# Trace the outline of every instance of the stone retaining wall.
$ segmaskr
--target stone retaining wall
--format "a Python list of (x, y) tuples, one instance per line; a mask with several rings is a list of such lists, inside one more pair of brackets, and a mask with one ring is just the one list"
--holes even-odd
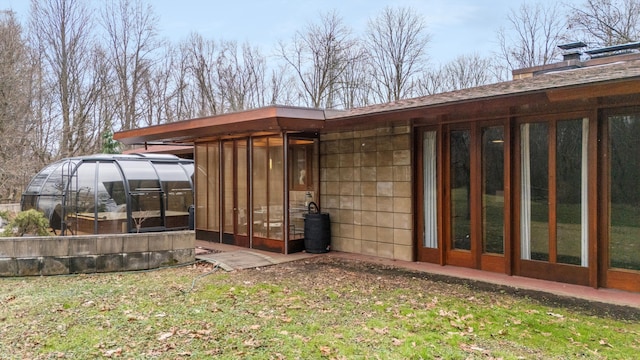
[(160, 233), (87, 235), (82, 236), (31, 237), (0, 238), (0, 276), (8, 277), (14, 276), (58, 275), (80, 273), (96, 273), (152, 269), (195, 261), (195, 231), (173, 231)]

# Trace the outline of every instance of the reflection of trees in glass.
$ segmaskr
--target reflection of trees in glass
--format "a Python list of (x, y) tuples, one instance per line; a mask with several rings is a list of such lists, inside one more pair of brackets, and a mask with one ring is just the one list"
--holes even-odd
[(611, 174), (611, 203), (626, 204), (636, 206), (640, 205), (640, 170), (640, 127), (640, 116), (620, 116), (610, 118), (609, 124), (610, 158), (611, 164), (610, 168)]
[(559, 121), (556, 127), (556, 215), (557, 247), (557, 262), (577, 265), (581, 265), (582, 241), (582, 232), (587, 230), (582, 228), (582, 198), (583, 186), (582, 169), (584, 160), (582, 145), (583, 138), (582, 119), (577, 120)]
[[(549, 177), (548, 160), (549, 143), (548, 134), (548, 123), (531, 123), (529, 129), (530, 152), (531, 196), (533, 201), (538, 201), (546, 203), (548, 200), (548, 181)], [(543, 221), (547, 221), (548, 217), (545, 217)], [(548, 215), (548, 212), (543, 213)]]
[(483, 252), (488, 253), (502, 254), (504, 251), (504, 197), (503, 193), (504, 189), (504, 140), (503, 127), (497, 127), (482, 128), (482, 186)]
[[(557, 123), (556, 146), (557, 147), (556, 156), (557, 199), (558, 203), (571, 204), (581, 204), (581, 191), (582, 148), (582, 120), (572, 120), (570, 121), (561, 121)], [(578, 214), (578, 223), (579, 221), (579, 211)]]
[(450, 138), (450, 176), (451, 198), (451, 220), (452, 240), (455, 241), (455, 248), (470, 250), (470, 193), (470, 130), (461, 130), (459, 131), (451, 131)]
[(640, 270), (640, 257), (636, 254), (640, 253), (640, 119), (639, 114), (609, 117), (609, 159), (610, 163), (608, 168), (609, 188), (609, 239), (610, 267), (617, 268)]

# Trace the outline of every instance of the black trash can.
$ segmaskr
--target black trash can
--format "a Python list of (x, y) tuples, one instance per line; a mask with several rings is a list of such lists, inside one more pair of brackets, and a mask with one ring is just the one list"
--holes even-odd
[(189, 230), (194, 230), (195, 228), (195, 207), (194, 205), (190, 205), (188, 209), (188, 224)]
[[(331, 234), (330, 227), (330, 218), (328, 213), (321, 213), (317, 205), (313, 202), (311, 202), (308, 207), (308, 212), (305, 216), (304, 225), (304, 241), (305, 251), (311, 253), (325, 253), (329, 251)], [(315, 208), (315, 212), (311, 212), (312, 207)]]

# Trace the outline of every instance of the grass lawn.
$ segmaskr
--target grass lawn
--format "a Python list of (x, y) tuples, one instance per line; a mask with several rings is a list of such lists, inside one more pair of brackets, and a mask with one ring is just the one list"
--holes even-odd
[(491, 359), (635, 358), (640, 350), (640, 312), (629, 308), (606, 308), (536, 297), (508, 289), (483, 286), (373, 264), (341, 260), (328, 255), (264, 268), (227, 273), (204, 264), (146, 272), (10, 279), (0, 279), (0, 358), (5, 359), (81, 359), (104, 358), (142, 359), (205, 359), (209, 358), (284, 359), (326, 358), (331, 359)]

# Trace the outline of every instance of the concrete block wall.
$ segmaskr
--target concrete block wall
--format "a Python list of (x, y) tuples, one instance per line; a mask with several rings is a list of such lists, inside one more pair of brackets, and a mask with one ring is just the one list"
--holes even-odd
[(195, 261), (195, 231), (176, 231), (159, 233), (94, 235), (55, 237), (28, 237), (0, 238), (0, 276), (24, 276), (126, 271), (150, 269)]
[(384, 258), (413, 261), (413, 208), (412, 192), (413, 186), (412, 157), (412, 134), (410, 125), (402, 125), (363, 130), (330, 133), (321, 135), (320, 173), (321, 177), (321, 211), (330, 213), (332, 234), (331, 245), (334, 250), (370, 255)]

